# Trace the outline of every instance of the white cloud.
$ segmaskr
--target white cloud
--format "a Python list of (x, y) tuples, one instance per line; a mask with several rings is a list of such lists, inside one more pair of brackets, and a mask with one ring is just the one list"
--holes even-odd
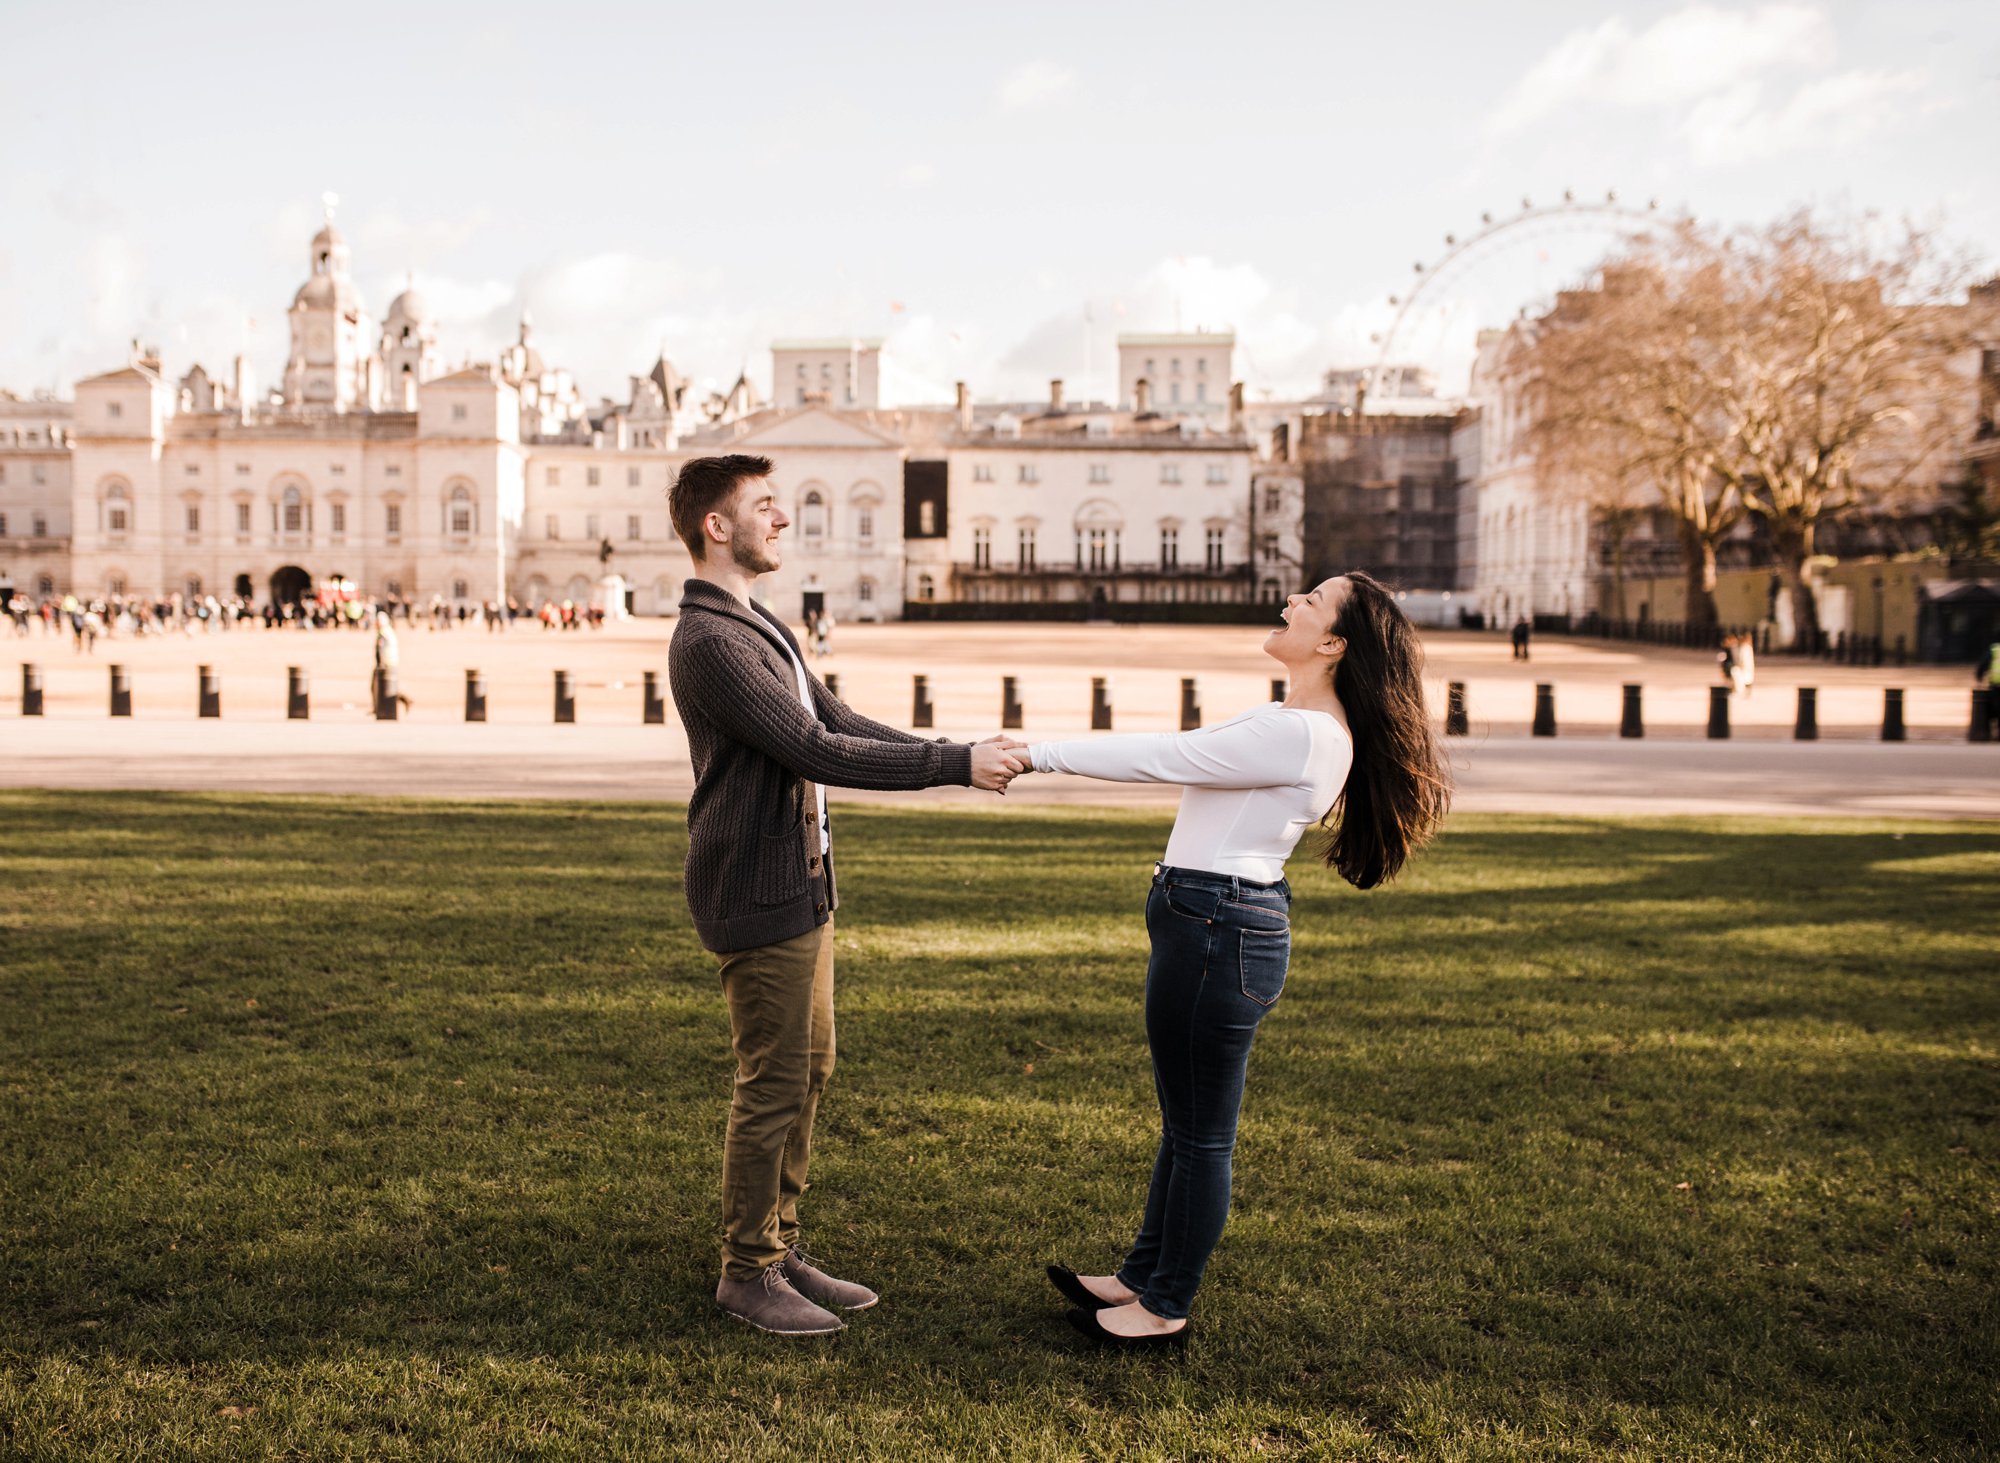
[(1900, 117), (1904, 98), (1924, 87), (1923, 73), (1850, 70), (1807, 83), (1781, 105), (1765, 106), (1762, 88), (1750, 82), (1698, 102), (1681, 127), (1697, 161), (1708, 163), (1755, 161), (1807, 147), (1849, 146), (1893, 124)]
[(1618, 16), (1566, 36), (1519, 81), (1488, 119), (1488, 131), (1504, 135), (1583, 103), (1642, 108), (1685, 103), (1736, 87), (1762, 74), (1783, 67), (1830, 65), (1835, 50), (1831, 25), (1821, 10), (1800, 4), (1773, 3), (1746, 10), (1727, 10), (1699, 2), (1669, 13), (1639, 32)]
[(1037, 58), (1022, 65), (1002, 79), (995, 93), (1002, 107), (1015, 110), (1031, 108), (1049, 101), (1073, 87), (1077, 79), (1074, 71), (1050, 60)]

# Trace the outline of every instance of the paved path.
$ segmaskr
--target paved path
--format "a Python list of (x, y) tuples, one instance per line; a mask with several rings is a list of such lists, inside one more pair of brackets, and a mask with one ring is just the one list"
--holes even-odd
[[(691, 785), (686, 743), (677, 727), (505, 724), (476, 726), (322, 719), (304, 723), (16, 719), (0, 722), (0, 786), (637, 800), (685, 798)], [(1458, 808), (1468, 811), (1517, 811), (1571, 814), (1714, 813), (2000, 818), (2000, 745), (1915, 743), (1641, 740), (1572, 736), (1553, 741), (1516, 737), (1454, 739), (1448, 743), (1459, 780)], [(963, 788), (907, 796), (838, 791), (839, 800), (901, 799), (968, 807), (1059, 801), (1171, 807), (1175, 789), (1098, 783), (1070, 777), (1027, 777), (1003, 803)], [(984, 728), (942, 727), (940, 733), (971, 738)]]

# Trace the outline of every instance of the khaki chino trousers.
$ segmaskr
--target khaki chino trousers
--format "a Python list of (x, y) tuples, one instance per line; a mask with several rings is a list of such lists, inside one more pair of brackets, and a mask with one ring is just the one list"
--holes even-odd
[(723, 1270), (730, 1279), (748, 1280), (782, 1259), (799, 1238), (798, 1201), (805, 1188), (816, 1108), (835, 1064), (833, 997), (834, 929), (831, 919), (817, 929), (785, 941), (718, 956), (737, 1063), (723, 1158)]

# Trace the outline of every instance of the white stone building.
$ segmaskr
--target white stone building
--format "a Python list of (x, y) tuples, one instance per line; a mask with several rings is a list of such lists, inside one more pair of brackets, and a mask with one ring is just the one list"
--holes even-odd
[(1228, 412), (1235, 340), (1233, 331), (1160, 334), (1120, 334), (1117, 343), (1119, 362), (1119, 406), (1142, 413), (1149, 410), (1222, 419)]
[(773, 343), (773, 403), (800, 407), (816, 400), (837, 408), (871, 410), (880, 406), (882, 339), (836, 338), (832, 339), (781, 340)]

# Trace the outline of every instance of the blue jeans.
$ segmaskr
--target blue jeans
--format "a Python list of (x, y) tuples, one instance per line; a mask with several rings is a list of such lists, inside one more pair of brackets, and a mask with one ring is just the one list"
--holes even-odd
[(1117, 1277), (1149, 1311), (1164, 1318), (1186, 1318), (1209, 1257), (1224, 1228), (1230, 1201), (1233, 1150), (1248, 1060), (1258, 1025), (1283, 992), (1290, 954), (1289, 887), (1282, 879), (1266, 886), (1231, 876), (1159, 866), (1146, 905), (1151, 946), (1144, 1005), (1162, 1121), (1162, 1133), (1142, 1224)]

